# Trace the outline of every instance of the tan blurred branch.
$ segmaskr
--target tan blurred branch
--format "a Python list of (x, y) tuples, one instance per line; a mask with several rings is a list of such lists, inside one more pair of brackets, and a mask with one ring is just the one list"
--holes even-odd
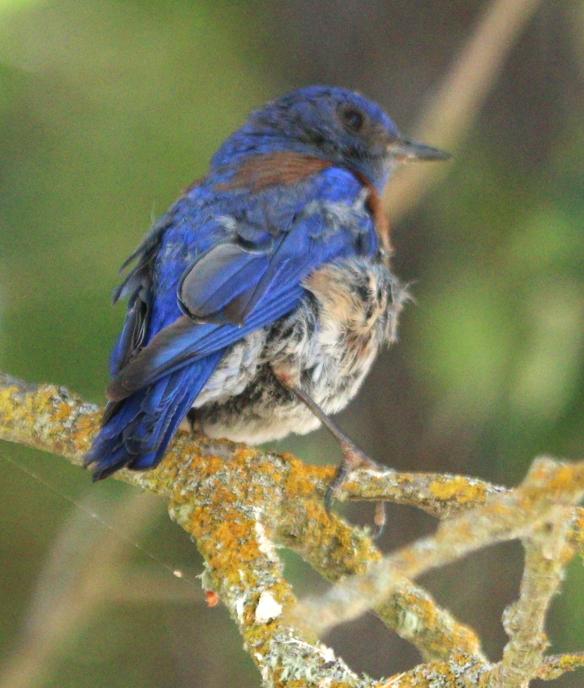
[[(420, 122), (411, 134), (416, 138), (447, 150), (455, 150), (457, 145), (465, 136), (476, 119), (483, 104), (497, 80), (506, 59), (515, 41), (540, 4), (542, 0), (494, 0), (489, 5), (480, 20), (474, 33), (465, 45), (425, 110)], [(409, 165), (400, 169), (390, 181), (384, 197), (384, 205), (391, 221), (395, 222), (417, 205), (434, 183), (447, 174), (448, 166), (440, 165)]]
[[(440, 675), (440, 686), (500, 686), (514, 669), (518, 686), (525, 677), (553, 678), (582, 664), (580, 655), (544, 658), (543, 623), (550, 597), (557, 588), (562, 568), (582, 541), (582, 513), (572, 505), (584, 492), (584, 464), (563, 465), (547, 460), (537, 462), (523, 485), (512, 492), (464, 477), (360, 471), (354, 474), (342, 497), (384, 498), (418, 506), (444, 519), (435, 536), (418, 541), (384, 559), (365, 533), (324, 512), (322, 495), (334, 469), (309, 466), (292, 457), (180, 432), (159, 469), (142, 474), (124, 472), (118, 477), (168, 499), (170, 516), (195, 537), (206, 564), (204, 585), (216, 591), (236, 622), (266, 686), (387, 686), (430, 687)], [(500, 663), (492, 666), (484, 659), (477, 636), (440, 607), (410, 577), (460, 557), (477, 548), (513, 537), (522, 537), (529, 553), (519, 602), (507, 615), (510, 642)], [(356, 676), (331, 650), (319, 643), (314, 632), (331, 616), (331, 608), (310, 601), (301, 608), (313, 615), (298, 622), (297, 603), (283, 575), (276, 544), (290, 546), (332, 582), (347, 579), (332, 593), (337, 618), (348, 618), (343, 607), (361, 611), (372, 606), (386, 623), (417, 646), (428, 663), (383, 683)], [(99, 410), (57, 387), (29, 385), (0, 373), (0, 438), (58, 453), (78, 464), (98, 427)], [(382, 577), (390, 569), (389, 583)], [(526, 661), (526, 647), (532, 649)]]
[(542, 662), (543, 653), (549, 644), (545, 632), (545, 620), (550, 601), (559, 589), (563, 574), (565, 564), (571, 557), (569, 550), (565, 552), (570, 518), (564, 507), (554, 507), (549, 519), (542, 527), (536, 529), (525, 543), (525, 568), (518, 601), (506, 609), (503, 618), (509, 641), (504, 650), (503, 659), (492, 673), (488, 685), (494, 688), (522, 688), (537, 674)]
[[(91, 537), (86, 524), (87, 513), (75, 510), (63, 528), (37, 584), (27, 617), (17, 643), (0, 672), (0, 688), (27, 688), (46, 684), (53, 667), (76, 638), (91, 622), (110, 598), (110, 591), (120, 579), (118, 565), (127, 543), (113, 529), (106, 531), (104, 537)], [(150, 520), (155, 502), (140, 492), (122, 499), (112, 516), (112, 522), (120, 524), (127, 536), (136, 537)]]

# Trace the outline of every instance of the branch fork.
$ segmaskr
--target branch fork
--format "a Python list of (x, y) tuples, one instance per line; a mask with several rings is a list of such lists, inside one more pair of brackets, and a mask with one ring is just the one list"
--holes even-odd
[[(307, 466), (294, 457), (180, 432), (159, 469), (145, 473), (121, 472), (118, 477), (168, 500), (170, 517), (194, 537), (205, 561), (204, 586), (218, 593), (238, 627), (266, 686), (394, 687), (473, 686), (484, 688), (524, 688), (534, 677), (550, 679), (584, 664), (583, 654), (546, 657), (545, 617), (550, 601), (559, 589), (565, 565), (584, 544), (584, 513), (576, 504), (584, 494), (584, 462), (567, 464), (548, 459), (537, 459), (523, 484), (511, 491), (463, 476), (357, 470), (344, 486), (339, 499), (382, 499), (417, 506), (442, 520), (436, 532), (383, 558), (366, 533), (325, 512), (323, 497), (335, 469)], [(483, 655), (478, 636), (435, 602), (413, 579), (427, 570), (447, 564), (479, 548), (518, 537), (527, 551), (519, 600), (505, 612), (503, 623), (510, 638), (500, 662), (492, 665)], [(61, 388), (30, 385), (0, 373), (0, 438), (60, 454), (79, 466), (98, 428), (100, 410)], [(356, 675), (333, 651), (320, 643), (318, 636), (333, 625), (354, 617), (372, 608), (387, 625), (416, 646), (426, 663), (382, 682)], [(326, 595), (297, 602), (283, 574), (277, 546), (290, 547), (335, 585)]]

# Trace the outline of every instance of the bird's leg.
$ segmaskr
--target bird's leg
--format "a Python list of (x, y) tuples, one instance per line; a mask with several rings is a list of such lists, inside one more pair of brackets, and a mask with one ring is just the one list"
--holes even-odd
[[(286, 375), (272, 369), (275, 377), (282, 386), (296, 396), (322, 423), (338, 442), (343, 453), (343, 458), (332, 481), (329, 486), (326, 493), (324, 503), (326, 511), (330, 513), (333, 500), (339, 492), (350, 473), (359, 468), (365, 468), (380, 469), (379, 465), (369, 457), (347, 436), (301, 388)], [(374, 523), (376, 527), (374, 537), (378, 537), (383, 530), (386, 521), (384, 502), (379, 500), (375, 507)]]
[(183, 422), (186, 426), (185, 429), (188, 429), (193, 436), (201, 432), (196, 413), (196, 409), (190, 408)]

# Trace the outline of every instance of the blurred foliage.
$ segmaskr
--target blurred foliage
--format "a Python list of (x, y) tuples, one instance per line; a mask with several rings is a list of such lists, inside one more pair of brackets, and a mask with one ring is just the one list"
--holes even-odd
[[(124, 311), (109, 307), (118, 268), (151, 224), (193, 179), (203, 175), (212, 152), (254, 107), (289, 88), (312, 82), (339, 83), (360, 89), (381, 102), (404, 129), (421, 110), (487, 3), (319, 0), (313, 3), (170, 0), (0, 0), (0, 368), (26, 379), (61, 383), (99, 403), (107, 380), (107, 359)], [(462, 471), (505, 483), (517, 481), (537, 452), (581, 459), (584, 440), (584, 6), (581, 2), (546, 3), (516, 46), (502, 78), (442, 184), (416, 213), (395, 228), (396, 270), (409, 282), (416, 301), (405, 313), (399, 346), (382, 356), (361, 395), (340, 421), (367, 451), (399, 468)], [(109, 604), (53, 661), (41, 686), (255, 686), (259, 680), (222, 608), (209, 609), (183, 602)], [(91, 488), (86, 474), (34, 452), (2, 444), (0, 516), (0, 666), (17, 641), (36, 580), (67, 515), (77, 510), (61, 493), (78, 502), (86, 492), (96, 491), (94, 509), (107, 520), (111, 504), (125, 498), (126, 491), (114, 482)], [(496, 622), (502, 606), (515, 596), (518, 549), (506, 548), (427, 581), (438, 597), (480, 629)], [(408, 646), (366, 619), (334, 632), (334, 646), (358, 668), (379, 676), (410, 667), (418, 659)], [(583, 648), (581, 565), (574, 563), (568, 585), (554, 612), (554, 650)], [(187, 540), (162, 515), (143, 545), (172, 567), (200, 566)], [(393, 509), (383, 545), (390, 548), (433, 527), (430, 518), (402, 509)], [(309, 460), (335, 460), (338, 451), (322, 432), (284, 444)], [(294, 556), (286, 558), (289, 574), (303, 592), (320, 585)], [(506, 639), (500, 627), (490, 627), (488, 652), (498, 653)], [(13, 459), (55, 487), (55, 492), (3, 459)], [(145, 554), (129, 549), (128, 560), (144, 567)], [(370, 513), (351, 508), (351, 518), (370, 523)], [(568, 676), (556, 685), (577, 686), (579, 678)]]
[(440, 236), (449, 236), (440, 261), (431, 260), (424, 275), (423, 295), (418, 296), (427, 314), (419, 320), (420, 330), (413, 353), (425, 375), (443, 400), (436, 414), (437, 431), (441, 434), (458, 425), (476, 424), (484, 428), (479, 451), (487, 462), (499, 457), (498, 470), (516, 481), (533, 455), (542, 450), (560, 456), (579, 456), (584, 435), (584, 417), (580, 398), (583, 380), (582, 354), (584, 346), (584, 197), (575, 193), (574, 185), (584, 189), (584, 171), (580, 162), (584, 149), (584, 139), (575, 132), (572, 140), (559, 142), (535, 179), (525, 181), (514, 168), (506, 169), (476, 142), (470, 166), (459, 166), (448, 182), (457, 188), (456, 204), (450, 199), (436, 199), (440, 214), (434, 225)]

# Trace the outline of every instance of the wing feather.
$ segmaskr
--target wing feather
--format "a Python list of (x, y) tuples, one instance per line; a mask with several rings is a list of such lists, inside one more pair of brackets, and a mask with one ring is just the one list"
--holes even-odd
[(239, 188), (219, 196), (211, 182), (188, 192), (156, 226), (128, 262), (137, 261), (113, 297), (130, 296), (125, 324), (111, 359), (112, 381), (108, 389), (109, 402), (103, 421), (103, 426), (85, 461), (95, 466), (94, 479), (103, 478), (124, 466), (141, 470), (158, 464), (178, 426), (231, 344), (260, 328), (267, 326), (296, 308), (305, 293), (301, 283), (314, 270), (333, 260), (376, 251), (377, 243), (372, 217), (362, 206), (362, 185), (347, 171), (331, 168), (295, 184), (293, 194), (285, 186), (267, 187), (243, 195)]

